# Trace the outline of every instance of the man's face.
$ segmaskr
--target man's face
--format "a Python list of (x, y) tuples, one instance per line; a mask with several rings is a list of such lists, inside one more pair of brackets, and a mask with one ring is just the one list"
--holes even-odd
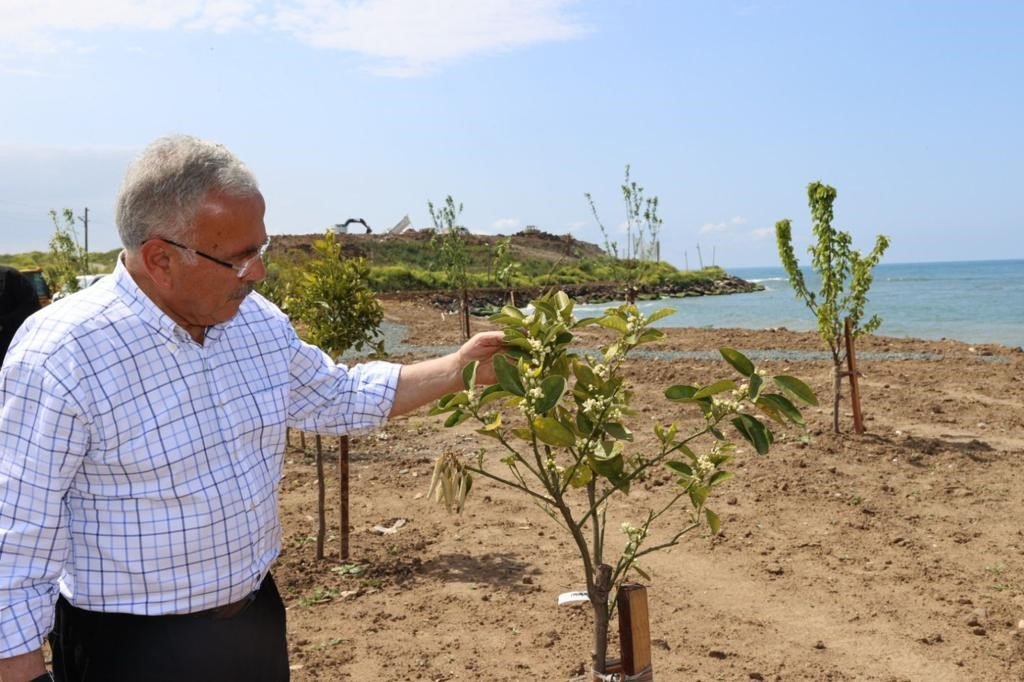
[[(185, 253), (178, 252), (173, 289), (167, 303), (181, 320), (191, 326), (205, 327), (229, 321), (237, 312), (243, 300), (266, 274), (265, 267), (259, 257), (255, 260), (244, 277), (238, 278), (236, 270), (197, 255), (192, 263), (185, 261)], [(267, 238), (264, 222), (265, 202), (260, 195), (241, 198), (212, 192), (205, 200), (195, 219), (195, 225), (185, 245), (228, 263), (240, 265), (257, 254)]]

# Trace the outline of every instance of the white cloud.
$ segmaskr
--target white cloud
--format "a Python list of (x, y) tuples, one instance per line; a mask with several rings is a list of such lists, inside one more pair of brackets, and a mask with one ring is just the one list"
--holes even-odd
[(4, 45), (4, 51), (35, 54), (50, 53), (81, 46), (80, 34), (101, 30), (139, 30), (162, 31), (181, 27), (196, 30), (226, 30), (246, 23), (253, 17), (254, 3), (247, 0), (176, 0), (154, 3), (143, 0), (107, 0), (103, 2), (68, 2), (64, 0), (6, 0), (0, 4), (0, 40)]
[(326, 2), (322, 0), (296, 0), (275, 13), (274, 22), (277, 27), (290, 33), (299, 40), (313, 46), (356, 52), (373, 60), (370, 70), (384, 75), (403, 76), (417, 75), (476, 54), (506, 51), (542, 42), (562, 41), (580, 37), (586, 30), (563, 11), (573, 0), (433, 0), (427, 3), (416, 0), (365, 0), (361, 2)]
[(757, 239), (764, 239), (772, 235), (775, 231), (771, 228), (758, 228), (751, 231), (752, 236)]
[(728, 232), (732, 228), (746, 224), (748, 222), (745, 217), (737, 216), (727, 221), (712, 223), (705, 223), (698, 230), (699, 234), (719, 234)]
[(491, 233), (506, 234), (518, 231), (520, 230), (521, 223), (518, 219), (512, 218), (503, 218), (493, 222), (491, 226)]
[(367, 68), (374, 73), (395, 76), (418, 75), (475, 55), (507, 51), (540, 43), (570, 40), (582, 36), (588, 29), (567, 14), (567, 8), (579, 0), (298, 0), (166, 0), (158, 4), (143, 0), (107, 0), (103, 2), (68, 2), (64, 0), (2, 0), (0, 8), (0, 56), (44, 54), (82, 48), (89, 32), (103, 30), (164, 31), (177, 30), (226, 32), (245, 29), (281, 31), (312, 47), (352, 52), (367, 57)]

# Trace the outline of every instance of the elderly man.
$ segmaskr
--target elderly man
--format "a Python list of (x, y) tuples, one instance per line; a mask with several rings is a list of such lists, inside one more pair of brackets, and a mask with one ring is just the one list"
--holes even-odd
[(270, 573), (282, 539), (276, 503), (288, 427), (339, 435), (373, 427), (461, 387), (460, 369), (472, 360), (488, 361), (502, 346), (499, 333), (478, 334), (451, 355), (410, 365), (375, 362), (348, 368), (297, 338), (286, 317), (252, 288), (265, 274), (262, 258), (267, 247), (263, 199), (249, 170), (223, 147), (184, 135), (155, 141), (129, 169), (118, 199), (117, 223), (124, 250), (113, 276), (33, 316), (18, 334), (0, 376), (0, 678), (5, 682), (49, 679), (40, 650), (41, 640), (49, 632), (56, 680), (287, 680), (288, 670), (284, 608)]

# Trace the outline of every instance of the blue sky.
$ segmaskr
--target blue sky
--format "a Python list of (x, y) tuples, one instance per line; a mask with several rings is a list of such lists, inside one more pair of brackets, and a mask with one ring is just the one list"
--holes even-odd
[(451, 194), (465, 206), (462, 222), (475, 232), (510, 233), (529, 225), (599, 243), (603, 241), (582, 194), (591, 192), (604, 222), (614, 233), (625, 218), (619, 189), (626, 163), (638, 183), (660, 200), (663, 257), (678, 265), (715, 261), (726, 267), (778, 264), (772, 227), (780, 218), (791, 218), (800, 261), (811, 238), (805, 188), (814, 179), (838, 187), (835, 225), (852, 233), (855, 246), (868, 251), (879, 232), (893, 238), (887, 262), (1023, 258), (1024, 108), (1024, 2), (998, 1), (771, 1), (369, 0), (205, 0), (131, 1), (1, 0), (0, 10), (0, 254), (47, 248), (50, 208), (90, 209), (90, 248), (100, 251), (118, 246), (112, 207), (127, 162), (155, 137), (176, 131), (224, 142), (255, 170), (267, 200), (270, 233), (313, 233), (351, 217), (362, 217), (379, 232), (408, 214), (416, 227), (430, 225), (427, 204)]

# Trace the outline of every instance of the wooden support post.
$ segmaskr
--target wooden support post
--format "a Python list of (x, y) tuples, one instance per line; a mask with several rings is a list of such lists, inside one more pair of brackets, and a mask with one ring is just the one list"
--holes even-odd
[(318, 527), (316, 549), (316, 558), (321, 561), (324, 557), (324, 548), (326, 533), (325, 508), (325, 487), (323, 461), (322, 441), (320, 434), (315, 434), (316, 458), (316, 462), (318, 485)]
[(646, 587), (635, 584), (626, 584), (621, 586), (618, 593), (617, 604), (619, 615), (619, 625), (622, 673), (627, 676), (641, 676), (636, 679), (653, 680), (649, 619)]
[(347, 561), (349, 556), (349, 436), (340, 436), (339, 441), (339, 458), (338, 462), (340, 497), (339, 501), (340, 513), (340, 561)]
[(855, 433), (860, 434), (864, 433), (864, 428), (861, 410), (859, 387), (859, 377), (856, 363), (854, 343), (851, 320), (847, 317), (844, 322), (845, 339), (847, 354), (848, 375), (851, 389), (851, 401), (853, 410), (854, 426)]

